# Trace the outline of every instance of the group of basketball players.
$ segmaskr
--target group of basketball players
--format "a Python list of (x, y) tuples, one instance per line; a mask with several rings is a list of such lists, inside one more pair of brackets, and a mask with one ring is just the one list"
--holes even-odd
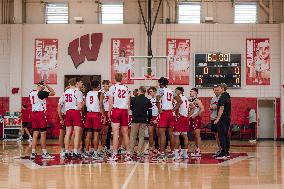
[[(58, 105), (58, 112), (61, 127), (60, 130), (59, 142), (61, 150), (60, 155), (63, 158), (91, 158), (95, 160), (100, 160), (117, 161), (121, 152), (120, 148), (124, 148), (124, 154), (120, 157), (127, 161), (131, 161), (135, 154), (130, 154), (130, 141), (129, 132), (131, 128), (130, 117), (131, 95), (129, 89), (121, 83), (123, 78), (122, 74), (117, 73), (115, 76), (116, 83), (110, 86), (110, 81), (104, 80), (100, 89), (100, 82), (96, 80), (91, 83), (92, 89), (85, 96), (81, 91), (83, 84), (82, 80), (75, 78), (69, 79), (69, 85), (65, 90), (64, 94), (60, 97)], [(169, 158), (177, 160), (182, 158), (185, 159), (189, 158), (188, 147), (189, 145), (188, 132), (192, 131), (196, 148), (190, 156), (195, 157), (201, 157), (201, 152), (200, 148), (201, 144), (200, 130), (201, 124), (201, 115), (204, 110), (204, 106), (198, 98), (198, 89), (194, 88), (190, 89), (190, 98), (185, 97), (183, 87), (177, 87), (174, 91), (166, 86), (168, 85), (168, 78), (162, 77), (158, 80), (159, 88), (151, 87), (148, 90), (149, 97), (152, 104), (152, 109), (148, 125), (149, 141), (149, 149), (146, 150), (149, 154), (152, 160), (163, 161)], [(46, 151), (46, 119), (45, 115), (46, 107), (46, 98), (55, 95), (54, 90), (43, 82), (39, 82), (36, 89), (30, 93), (30, 99), (32, 106), (32, 113), (31, 115), (33, 132), (32, 149), (31, 159), (35, 159), (36, 155), (35, 149), (39, 133), (41, 133), (42, 158), (49, 159), (54, 158)], [(112, 136), (112, 150), (108, 150), (106, 144), (107, 134), (111, 128)], [(157, 134), (157, 140), (154, 139), (155, 133)], [(169, 148), (166, 147), (169, 140)], [(139, 154), (139, 156), (144, 156), (144, 154)], [(45, 86), (48, 91), (45, 91)]]

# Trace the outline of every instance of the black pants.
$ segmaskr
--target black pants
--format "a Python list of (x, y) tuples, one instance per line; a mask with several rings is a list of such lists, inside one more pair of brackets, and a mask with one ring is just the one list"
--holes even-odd
[(111, 125), (108, 129), (106, 141), (106, 145), (107, 149), (110, 149), (111, 141), (111, 132), (112, 130)]
[(253, 122), (249, 124), (252, 134), (252, 139), (255, 140), (256, 139), (255, 135), (256, 133), (255, 132), (256, 122)]
[(230, 145), (230, 141), (228, 133), (229, 132), (230, 124), (230, 120), (228, 119), (222, 119), (224, 120), (220, 120), (218, 124), (218, 133), (220, 144), (222, 150), (222, 154), (226, 155), (227, 154), (229, 153)]

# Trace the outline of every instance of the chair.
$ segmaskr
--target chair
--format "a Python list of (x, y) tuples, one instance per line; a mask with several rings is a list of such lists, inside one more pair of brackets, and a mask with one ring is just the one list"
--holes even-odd
[(237, 135), (239, 139), (241, 138), (240, 133), (240, 126), (237, 124), (232, 124), (230, 127), (230, 134), (232, 139), (234, 135)]
[(240, 137), (241, 139), (245, 139), (245, 136), (248, 136), (248, 139), (251, 139), (252, 137), (252, 132), (249, 126), (247, 125), (242, 125), (240, 129)]

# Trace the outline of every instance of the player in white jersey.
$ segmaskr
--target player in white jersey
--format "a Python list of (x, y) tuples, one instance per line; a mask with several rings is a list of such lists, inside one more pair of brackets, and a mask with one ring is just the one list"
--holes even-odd
[[(156, 95), (157, 91), (156, 87), (150, 87), (148, 91), (148, 92), (150, 96), (150, 101), (152, 105), (151, 112), (152, 112), (152, 116), (150, 124), (148, 128), (149, 136), (149, 147), (150, 153), (154, 151), (154, 146), (154, 139), (157, 139), (157, 137), (155, 137), (155, 130), (156, 128), (156, 133), (158, 133), (157, 130), (157, 118), (159, 113), (158, 110), (156, 100)], [(159, 145), (160, 144), (155, 144), (155, 147), (157, 146), (158, 147)], [(155, 143), (158, 143), (158, 140), (155, 140)], [(158, 149), (159, 148), (155, 148), (156, 149)]]
[(183, 138), (184, 142), (184, 147), (182, 150), (182, 154), (181, 154), (183, 159), (187, 159), (188, 157), (188, 153), (187, 155), (188, 149), (188, 137), (187, 135), (189, 124), (188, 114), (189, 110), (189, 100), (183, 95), (184, 91), (183, 87), (177, 87), (175, 91), (176, 95), (181, 97), (182, 103), (179, 108), (176, 112), (176, 119), (174, 128), (175, 148), (175, 160), (179, 160), (180, 158), (179, 150), (180, 142), (180, 134)]
[[(60, 121), (60, 129), (59, 140), (59, 144), (61, 149), (60, 152), (60, 156), (63, 157), (65, 153), (64, 137), (65, 137), (66, 132), (65, 121), (66, 115), (65, 104), (64, 95), (63, 95), (59, 98), (57, 110)], [(66, 91), (69, 87), (66, 87), (68, 88), (65, 88)]]
[(198, 89), (196, 88), (192, 88), (190, 91), (190, 104), (189, 106), (190, 110), (189, 115), (190, 119), (189, 126), (191, 132), (192, 130), (194, 138), (196, 147), (195, 151), (192, 153), (191, 154), (192, 157), (199, 157), (201, 156), (201, 152), (200, 148), (201, 144), (201, 138), (200, 134), (201, 124), (201, 116), (200, 116), (204, 110), (204, 107), (201, 101), (197, 96), (198, 96)]
[(126, 155), (124, 157), (125, 161), (129, 161), (131, 160), (130, 153), (130, 145), (128, 131), (128, 122), (129, 116), (128, 118), (128, 113), (130, 106), (130, 97), (128, 89), (125, 85), (121, 84), (122, 78), (123, 80), (123, 75), (119, 73), (118, 72), (115, 76), (116, 84), (110, 87), (109, 110), (110, 110), (109, 115), (111, 121), (113, 137), (113, 152), (112, 156), (107, 159), (110, 161), (115, 161), (119, 158), (117, 158), (117, 154), (119, 142), (119, 135), (120, 131), (121, 131), (126, 149), (127, 151)]
[(79, 150), (80, 143), (81, 139), (81, 129), (82, 123), (81, 116), (81, 112), (83, 105), (83, 95), (79, 88), (81, 88), (83, 84), (82, 80), (74, 78), (73, 78), (69, 80), (69, 89), (67, 89), (64, 93), (64, 101), (66, 113), (66, 121), (65, 119), (66, 133), (64, 142), (65, 144), (65, 157), (69, 155), (69, 148), (71, 133), (74, 126), (74, 150), (73, 152), (75, 157), (80, 157)]
[[(156, 99), (157, 105), (159, 111), (158, 122), (157, 129), (158, 127), (159, 137), (160, 151), (161, 153), (159, 157), (158, 156), (158, 161), (164, 161), (165, 159), (166, 134), (167, 131), (170, 137), (171, 149), (173, 152), (174, 148), (174, 138), (173, 134), (174, 120), (174, 113), (179, 107), (182, 102), (179, 96), (176, 96), (174, 92), (171, 89), (167, 88), (168, 83), (168, 79), (163, 77), (162, 77), (158, 80), (160, 88)], [(172, 153), (168, 155), (168, 158), (173, 158), (173, 154)], [(175, 99), (176, 102), (174, 107), (173, 103)]]
[[(47, 125), (45, 111), (47, 110), (46, 107), (46, 99), (50, 96), (54, 96), (55, 94), (54, 90), (49, 86), (47, 85), (42, 81), (37, 84), (37, 89), (30, 92), (29, 97), (32, 107), (32, 111), (31, 116), (33, 132), (32, 147), (32, 152), (30, 157), (31, 159), (35, 159), (36, 153), (36, 149), (37, 141), (39, 133), (40, 131), (41, 136), (40, 141), (41, 139), (41, 143), (42, 151), (43, 151), (42, 158), (47, 159), (52, 159), (53, 157), (47, 152), (46, 147), (46, 127)], [(49, 90), (48, 91), (44, 91), (45, 87)]]
[(103, 104), (105, 120), (103, 124), (102, 131), (102, 137), (101, 141), (103, 149), (103, 153), (104, 151), (105, 155), (110, 148), (111, 132), (110, 126), (111, 124), (110, 119), (108, 115), (109, 109), (109, 89), (110, 81), (108, 80), (103, 80), (102, 84), (103, 86), (102, 94), (103, 98)]
[(102, 116), (104, 116), (103, 102), (103, 97), (102, 92), (99, 91), (100, 81), (96, 80), (92, 82), (92, 88), (93, 90), (88, 92), (86, 98), (86, 106), (87, 110), (86, 123), (85, 128), (87, 132), (86, 135), (85, 144), (85, 148), (86, 150), (84, 154), (84, 157), (88, 158), (90, 156), (89, 151), (90, 142), (92, 137), (92, 135), (94, 135), (93, 140), (94, 147), (93, 158), (95, 160), (102, 160), (102, 157), (98, 155), (99, 136), (102, 126), (101, 119), (102, 121)]

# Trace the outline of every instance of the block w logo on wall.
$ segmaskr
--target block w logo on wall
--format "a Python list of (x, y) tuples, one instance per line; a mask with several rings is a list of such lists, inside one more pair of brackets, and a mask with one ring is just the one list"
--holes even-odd
[(79, 38), (81, 39), (78, 38), (69, 43), (68, 51), (68, 55), (70, 55), (76, 69), (77, 69), (79, 65), (85, 62), (85, 58), (86, 59), (89, 61), (96, 61), (98, 57), (99, 52), (103, 37), (103, 34), (101, 33), (93, 33), (92, 35), (91, 33), (91, 38), (90, 40), (89, 34), (84, 35)]

